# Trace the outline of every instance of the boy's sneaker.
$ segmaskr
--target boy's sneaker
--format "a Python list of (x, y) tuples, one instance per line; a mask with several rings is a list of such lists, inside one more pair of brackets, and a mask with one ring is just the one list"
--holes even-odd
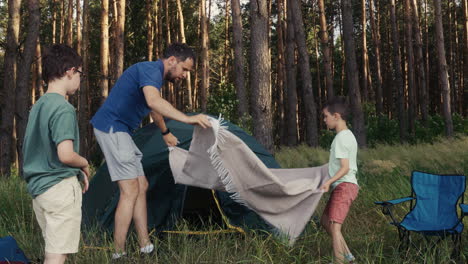
[(351, 253), (346, 255), (345, 256), (345, 260), (351, 263), (354, 263), (355, 259), (355, 258)]
[(120, 252), (122, 253), (114, 252), (116, 253), (112, 253), (112, 258), (113, 260), (117, 260), (122, 258), (126, 256), (128, 254), (125, 252)]
[(154, 250), (154, 246), (151, 242), (151, 244), (149, 244), (144, 247), (140, 248), (140, 253), (147, 254), (149, 254), (153, 252)]

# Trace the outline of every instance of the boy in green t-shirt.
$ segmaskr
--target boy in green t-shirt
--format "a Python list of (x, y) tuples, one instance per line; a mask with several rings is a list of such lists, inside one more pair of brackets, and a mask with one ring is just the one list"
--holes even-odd
[[(27, 183), (27, 188), (33, 199), (33, 208), (45, 241), (45, 263), (64, 263), (66, 258), (67, 254), (78, 252), (78, 248), (80, 236), (82, 194), (88, 189), (89, 166), (87, 160), (78, 154), (79, 150), (79, 132), (77, 124), (75, 109), (66, 99), (67, 95), (73, 95), (80, 87), (82, 59), (73, 49), (65, 45), (54, 45), (43, 54), (43, 79), (48, 85), (47, 92), (35, 103), (30, 112), (23, 147), (24, 162), (23, 169), (23, 176)], [(78, 180), (80, 173), (84, 184), (83, 191)]]
[(323, 110), (324, 121), (329, 129), (334, 129), (337, 133), (331, 145), (329, 161), (328, 165), (330, 178), (320, 187), (323, 191), (328, 192), (331, 186), (332, 192), (322, 216), (321, 223), (328, 233), (332, 238), (334, 256), (336, 263), (353, 262), (355, 258), (351, 253), (347, 245), (341, 232), (341, 229), (352, 203), (356, 198), (358, 194), (359, 188), (356, 177), (357, 169), (357, 153), (358, 147), (356, 139), (351, 131), (347, 127), (346, 122), (348, 115), (348, 106), (344, 97), (336, 97), (326, 104)]

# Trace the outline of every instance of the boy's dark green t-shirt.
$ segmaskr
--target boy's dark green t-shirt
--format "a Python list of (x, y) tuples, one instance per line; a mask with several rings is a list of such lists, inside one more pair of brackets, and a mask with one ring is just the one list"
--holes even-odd
[(35, 103), (30, 112), (24, 140), (23, 149), (24, 162), (23, 167), (23, 176), (27, 183), (27, 187), (30, 194), (35, 197), (43, 193), (51, 187), (68, 177), (76, 176), (80, 173), (80, 168), (74, 168), (60, 162), (57, 152), (57, 148), (58, 144), (65, 140), (73, 140), (73, 147), (75, 152), (79, 153), (79, 131), (78, 129), (75, 110), (73, 106), (65, 100), (64, 96), (56, 93), (46, 93)]

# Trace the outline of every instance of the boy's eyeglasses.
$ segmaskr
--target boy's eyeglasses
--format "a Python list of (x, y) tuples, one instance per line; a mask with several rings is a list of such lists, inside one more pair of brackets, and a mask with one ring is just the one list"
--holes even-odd
[(75, 69), (75, 72), (78, 72), (80, 75), (80, 79), (83, 79), (85, 76), (85, 74), (81, 71), (77, 69)]

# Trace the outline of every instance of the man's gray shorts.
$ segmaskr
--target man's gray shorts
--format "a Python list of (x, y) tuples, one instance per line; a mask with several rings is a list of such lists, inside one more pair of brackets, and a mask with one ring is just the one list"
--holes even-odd
[(129, 134), (125, 132), (113, 132), (113, 128), (107, 133), (94, 128), (94, 133), (99, 144), (104, 154), (112, 181), (115, 181), (131, 179), (135, 179), (139, 176), (144, 176), (144, 173), (141, 161), (143, 155), (134, 142)]

